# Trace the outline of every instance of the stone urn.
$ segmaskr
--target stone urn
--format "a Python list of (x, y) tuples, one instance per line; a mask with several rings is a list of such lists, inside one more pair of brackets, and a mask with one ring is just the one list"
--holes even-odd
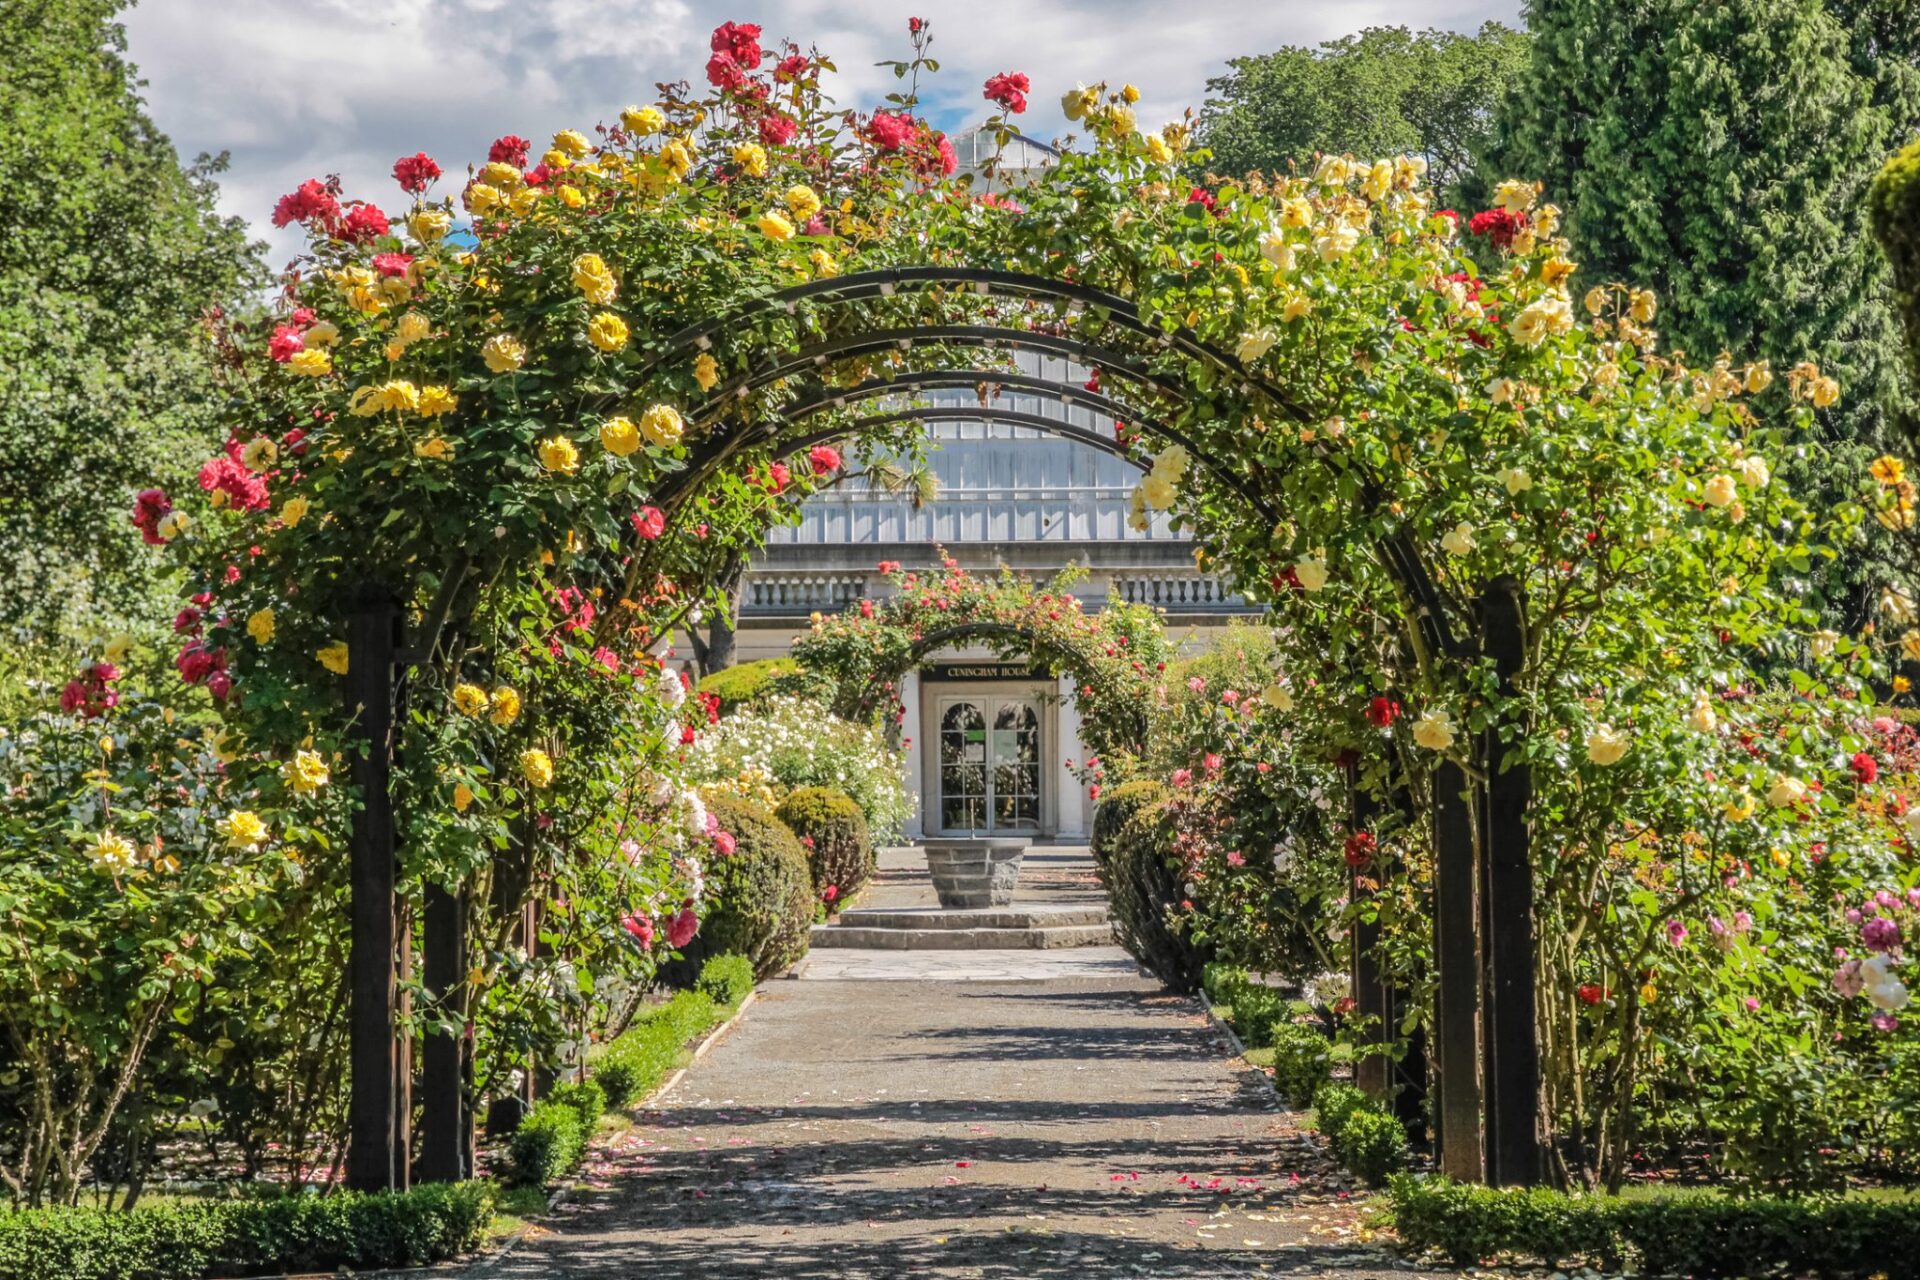
[(957, 910), (1008, 906), (1013, 902), (1023, 856), (1030, 842), (1027, 838), (977, 837), (925, 840), (924, 848), (931, 877), (942, 909)]

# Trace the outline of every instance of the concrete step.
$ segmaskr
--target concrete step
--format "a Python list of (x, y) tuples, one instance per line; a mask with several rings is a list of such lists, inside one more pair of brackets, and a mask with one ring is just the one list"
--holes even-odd
[(1109, 919), (1105, 905), (1055, 906), (1015, 904), (1007, 907), (958, 910), (947, 910), (930, 907), (852, 908), (841, 913), (836, 919), (837, 927), (916, 930), (1019, 929), (1105, 925)]
[(875, 950), (961, 950), (1052, 949), (1113, 945), (1114, 937), (1110, 923), (1051, 926), (1047, 927), (914, 928), (849, 926), (842, 924), (813, 926), (810, 944), (816, 948), (851, 948)]

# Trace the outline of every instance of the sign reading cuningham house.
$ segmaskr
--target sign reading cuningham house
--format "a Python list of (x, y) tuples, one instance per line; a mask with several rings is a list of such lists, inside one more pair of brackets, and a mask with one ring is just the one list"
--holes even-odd
[(923, 664), (920, 671), (923, 680), (948, 682), (1033, 680), (1047, 678), (1046, 672), (1030, 663), (1006, 662), (977, 662), (949, 661)]

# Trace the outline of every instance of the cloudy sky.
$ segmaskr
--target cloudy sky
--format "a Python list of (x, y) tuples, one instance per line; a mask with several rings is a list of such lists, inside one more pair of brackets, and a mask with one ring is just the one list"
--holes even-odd
[(1076, 81), (1134, 82), (1143, 88), (1142, 124), (1159, 123), (1198, 103), (1228, 57), (1333, 38), (1374, 24), (1473, 30), (1489, 19), (1516, 22), (1520, 0), (916, 0), (912, 4), (867, 0), (326, 0), (143, 0), (125, 15), (131, 56), (146, 80), (150, 112), (186, 159), (203, 152), (230, 151), (233, 167), (223, 182), (223, 210), (247, 218), (270, 243), (276, 266), (294, 252), (295, 236), (273, 232), (267, 218), (275, 198), (308, 177), (340, 173), (348, 194), (396, 208), (403, 200), (389, 173), (395, 157), (424, 149), (453, 174), (484, 155), (490, 140), (509, 131), (542, 142), (558, 129), (611, 120), (622, 105), (650, 100), (656, 81), (700, 78), (711, 28), (727, 19), (762, 23), (769, 46), (782, 35), (821, 48), (841, 69), (831, 91), (840, 102), (871, 107), (892, 81), (874, 62), (904, 56), (908, 15), (930, 19), (942, 70), (932, 85), (930, 116), (950, 129), (985, 115), (979, 87), (995, 71), (1025, 70), (1035, 85), (1026, 131), (1047, 139), (1064, 128), (1056, 99)]

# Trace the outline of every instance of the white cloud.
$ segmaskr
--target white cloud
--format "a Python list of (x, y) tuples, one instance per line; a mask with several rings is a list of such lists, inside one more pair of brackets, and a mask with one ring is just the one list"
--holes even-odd
[(396, 207), (401, 201), (389, 174), (394, 158), (424, 149), (452, 173), (484, 157), (490, 140), (511, 131), (541, 142), (557, 130), (611, 119), (624, 104), (651, 99), (658, 80), (701, 79), (710, 28), (729, 18), (762, 23), (769, 44), (784, 36), (821, 48), (841, 68), (831, 87), (842, 102), (873, 106), (894, 81), (875, 61), (905, 56), (908, 13), (931, 20), (942, 72), (922, 87), (930, 115), (951, 128), (985, 115), (980, 84), (998, 70), (1025, 70), (1035, 85), (1026, 130), (1046, 138), (1065, 128), (1056, 99), (1076, 81), (1133, 82), (1144, 90), (1139, 119), (1149, 128), (1200, 102), (1229, 57), (1329, 39), (1373, 24), (1469, 30), (1490, 19), (1516, 21), (1519, 0), (1239, 0), (1169, 4), (1162, 0), (930, 0), (905, 6), (886, 0), (791, 0), (787, 3), (718, 4), (708, 0), (248, 0), (146, 0), (126, 13), (131, 56), (146, 80), (150, 112), (184, 156), (230, 150), (233, 167), (223, 179), (222, 211), (242, 216), (271, 241), (275, 263), (292, 255), (299, 237), (272, 230), (267, 217), (276, 198), (308, 177), (339, 173), (349, 195)]

